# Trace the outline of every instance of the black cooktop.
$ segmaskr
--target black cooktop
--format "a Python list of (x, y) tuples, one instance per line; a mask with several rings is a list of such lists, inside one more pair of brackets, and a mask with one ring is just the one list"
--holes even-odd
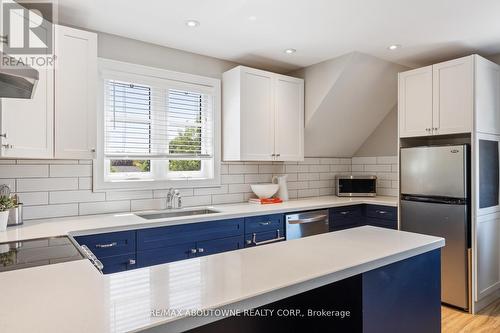
[(45, 238), (38, 239), (24, 240), (16, 242), (12, 242), (0, 243), (0, 272), (32, 267), (71, 261), (80, 260), (84, 258), (76, 246), (71, 241), (68, 237), (64, 236)]

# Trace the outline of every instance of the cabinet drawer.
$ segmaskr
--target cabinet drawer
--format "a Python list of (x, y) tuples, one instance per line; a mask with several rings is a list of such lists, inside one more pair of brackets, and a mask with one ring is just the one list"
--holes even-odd
[(127, 253), (129, 254), (120, 255), (116, 256), (106, 257), (99, 259), (103, 265), (103, 273), (106, 274), (118, 272), (123, 271), (130, 269), (136, 268), (136, 257), (135, 253)]
[(332, 230), (338, 230), (345, 227), (352, 226), (361, 225), (363, 221), (362, 222), (363, 217), (362, 212), (362, 207), (358, 205), (353, 206), (331, 208), (329, 212), (330, 216), (330, 225)]
[[(250, 247), (258, 245), (265, 245), (263, 244), (259, 244), (257, 243), (274, 240), (278, 241), (277, 239), (281, 237), (284, 237), (284, 230), (285, 229), (281, 228), (280, 229), (272, 230), (255, 233), (250, 233), (245, 235), (245, 239), (244, 246), (246, 247)], [(279, 236), (278, 234), (278, 230), (279, 230)], [(280, 240), (283, 241), (284, 239)], [(255, 234), (255, 239), (254, 237)], [(269, 242), (272, 243), (274, 242)]]
[(273, 215), (268, 215), (245, 218), (245, 234), (248, 234), (256, 232), (257, 233), (264, 231), (272, 230), (275, 231), (278, 229), (284, 230), (284, 218), (283, 214), (275, 214)]
[(232, 237), (227, 238), (203, 241), (197, 243), (197, 256), (203, 256), (213, 254), (241, 249), (243, 248), (244, 240), (244, 236), (238, 236)]
[(397, 208), (395, 207), (384, 206), (378, 205), (367, 205), (366, 208), (366, 216), (369, 217), (380, 219), (393, 220), (397, 220)]
[(367, 225), (392, 229), (397, 229), (397, 220), (379, 219), (371, 217), (367, 217), (366, 222)]
[(225, 238), (234, 236), (243, 235), (243, 219), (232, 219), (189, 224), (182, 225), (161, 227), (137, 230), (137, 250), (140, 251), (168, 247), (186, 243), (214, 239)]
[(145, 267), (176, 261), (187, 259), (195, 256), (194, 250), (196, 249), (196, 245), (195, 241), (190, 243), (187, 243), (173, 246), (143, 251), (137, 251), (137, 267)]
[(136, 251), (136, 231), (124, 231), (122, 232), (116, 232), (82, 236), (75, 237), (75, 240), (81, 245), (86, 245), (91, 250), (93, 254), (99, 258), (119, 255), (127, 253), (132, 253)]

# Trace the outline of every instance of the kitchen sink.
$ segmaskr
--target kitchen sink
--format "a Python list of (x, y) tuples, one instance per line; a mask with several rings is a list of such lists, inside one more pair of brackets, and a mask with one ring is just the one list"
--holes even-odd
[(199, 215), (208, 214), (218, 213), (218, 211), (206, 208), (201, 209), (187, 210), (179, 210), (165, 211), (152, 213), (136, 214), (140, 217), (149, 220), (178, 217), (187, 216)]

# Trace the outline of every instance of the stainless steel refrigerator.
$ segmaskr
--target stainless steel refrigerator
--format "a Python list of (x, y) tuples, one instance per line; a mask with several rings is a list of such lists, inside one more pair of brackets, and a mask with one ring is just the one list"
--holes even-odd
[(470, 215), (469, 180), (470, 176), (469, 159), (469, 145), (449, 145), (447, 146), (433, 146), (406, 148), (402, 148), (400, 156), (401, 160), (401, 230), (437, 236), (445, 238), (446, 245), (441, 251), (441, 274), (442, 302), (465, 309), (469, 308), (469, 270), (468, 249), (470, 245)]

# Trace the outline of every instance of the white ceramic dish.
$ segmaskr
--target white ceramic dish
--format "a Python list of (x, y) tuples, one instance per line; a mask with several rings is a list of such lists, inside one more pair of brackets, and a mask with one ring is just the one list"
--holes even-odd
[(258, 184), (250, 185), (253, 192), (261, 199), (266, 199), (271, 197), (277, 192), (279, 188), (279, 184), (273, 184), (269, 183), (271, 184)]

